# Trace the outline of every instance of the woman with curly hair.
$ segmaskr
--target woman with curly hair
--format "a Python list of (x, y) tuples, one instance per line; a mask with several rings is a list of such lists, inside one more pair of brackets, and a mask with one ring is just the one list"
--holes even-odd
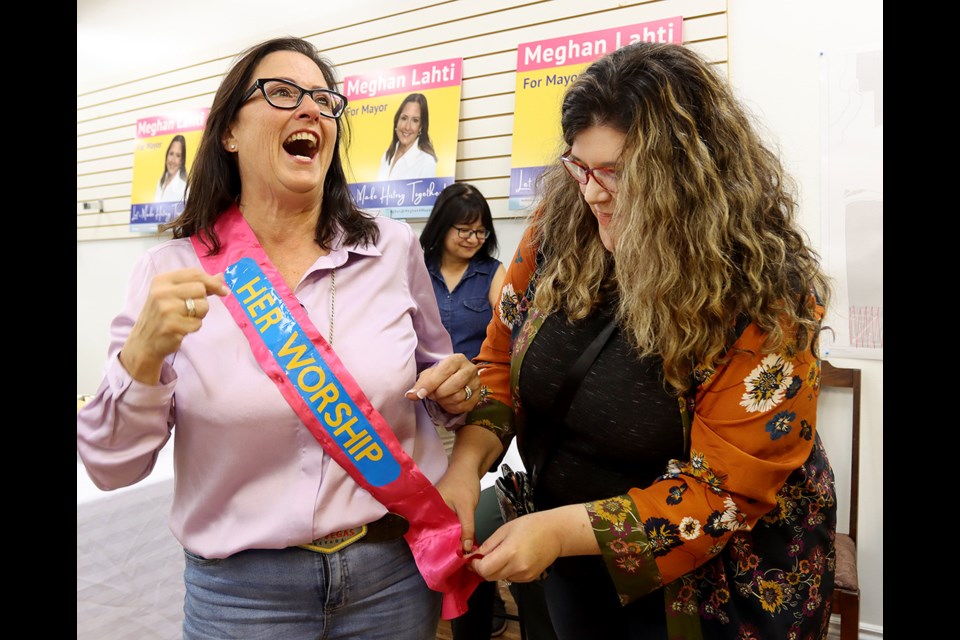
[[(499, 305), (477, 360), (488, 397), (468, 415), (439, 488), (462, 522), (464, 549), (479, 552), (471, 566), (487, 580), (544, 581), (551, 617), (559, 638), (824, 638), (827, 632), (834, 573), (835, 504), (833, 474), (815, 429), (819, 380), (818, 337), (829, 285), (795, 218), (797, 206), (778, 157), (765, 146), (726, 81), (693, 51), (678, 45), (641, 43), (625, 47), (593, 63), (569, 86), (560, 109), (564, 148), (540, 180), (541, 202), (509, 268)], [(473, 515), (482, 476), (514, 438), (533, 482), (536, 511), (509, 522), (472, 550)]]

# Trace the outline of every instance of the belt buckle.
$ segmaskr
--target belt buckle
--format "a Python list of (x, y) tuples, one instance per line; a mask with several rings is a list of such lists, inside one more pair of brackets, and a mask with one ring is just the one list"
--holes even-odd
[(368, 525), (361, 525), (361, 526), (333, 532), (315, 540), (311, 543), (300, 545), (303, 548), (313, 551), (328, 554), (338, 551), (363, 538), (368, 532)]

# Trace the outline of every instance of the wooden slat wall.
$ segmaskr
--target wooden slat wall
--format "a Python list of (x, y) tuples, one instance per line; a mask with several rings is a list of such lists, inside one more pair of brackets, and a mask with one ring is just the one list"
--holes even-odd
[[(313, 43), (336, 64), (341, 78), (386, 68), (445, 58), (464, 57), (456, 179), (476, 183), (487, 197), (496, 218), (517, 217), (508, 210), (508, 199), (515, 85), (516, 50), (519, 43), (627, 25), (680, 15), (684, 18), (684, 43), (727, 71), (727, 0), (650, 0), (634, 2), (559, 0), (518, 2), (511, 0), (460, 0), (440, 2), (425, 0), (384, 5), (397, 8), (393, 13), (330, 27), (317, 18), (317, 30), (298, 34)], [(136, 120), (174, 110), (208, 107), (223, 75), (235, 57), (236, 51), (222, 57), (79, 94), (77, 100), (77, 241), (87, 241), (143, 237), (128, 230)]]

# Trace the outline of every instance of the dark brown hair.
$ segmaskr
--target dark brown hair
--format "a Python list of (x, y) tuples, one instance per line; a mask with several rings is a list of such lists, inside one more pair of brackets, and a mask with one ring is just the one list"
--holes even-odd
[[(172, 229), (174, 237), (179, 238), (200, 234), (213, 253), (219, 251), (220, 243), (214, 232), (214, 223), (239, 197), (242, 187), (236, 157), (223, 148), (221, 139), (241, 108), (243, 95), (253, 83), (252, 74), (261, 60), (271, 53), (285, 51), (300, 53), (314, 61), (322, 73), (329, 89), (337, 89), (337, 80), (333, 65), (308, 42), (299, 38), (283, 37), (269, 40), (254, 46), (241, 53), (224, 78), (214, 98), (188, 180), (188, 195), (183, 213), (162, 229)], [(379, 229), (373, 219), (359, 210), (351, 196), (347, 183), (340, 152), (341, 139), (347, 144), (350, 131), (345, 112), (337, 121), (337, 136), (330, 165), (324, 178), (323, 195), (314, 239), (322, 248), (328, 248), (337, 230), (342, 228), (347, 243), (364, 245), (377, 242)]]
[(444, 251), (444, 239), (450, 228), (458, 224), (472, 224), (479, 219), (488, 234), (474, 257), (487, 258), (495, 257), (498, 251), (498, 243), (488, 202), (480, 191), (473, 185), (461, 182), (452, 184), (443, 189), (434, 204), (430, 215), (419, 238), (426, 263), (440, 262)]

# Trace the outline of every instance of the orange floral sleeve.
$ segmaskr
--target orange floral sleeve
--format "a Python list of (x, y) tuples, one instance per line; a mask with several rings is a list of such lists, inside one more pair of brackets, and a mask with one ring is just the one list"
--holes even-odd
[(511, 389), (511, 360), (513, 333), (525, 319), (529, 308), (527, 297), (528, 289), (535, 270), (536, 258), (536, 249), (532, 242), (532, 229), (528, 228), (523, 235), (513, 259), (507, 270), (498, 305), (487, 328), (487, 335), (478, 355), (474, 360), (480, 370), (481, 386), (485, 388), (485, 399), (467, 416), (467, 423), (479, 425), (491, 430), (500, 438), (505, 452), (515, 434), (514, 423), (514, 398)]
[(665, 474), (649, 487), (632, 489), (625, 495), (586, 504), (605, 561), (623, 602), (629, 602), (694, 570), (718, 555), (736, 531), (750, 531), (759, 519), (778, 507), (778, 493), (790, 475), (805, 463), (813, 446), (819, 385), (819, 362), (809, 349), (770, 354), (760, 352), (764, 335), (751, 323), (734, 345), (732, 361), (710, 374), (697, 391), (690, 429), (690, 454), (687, 460), (670, 460)]

